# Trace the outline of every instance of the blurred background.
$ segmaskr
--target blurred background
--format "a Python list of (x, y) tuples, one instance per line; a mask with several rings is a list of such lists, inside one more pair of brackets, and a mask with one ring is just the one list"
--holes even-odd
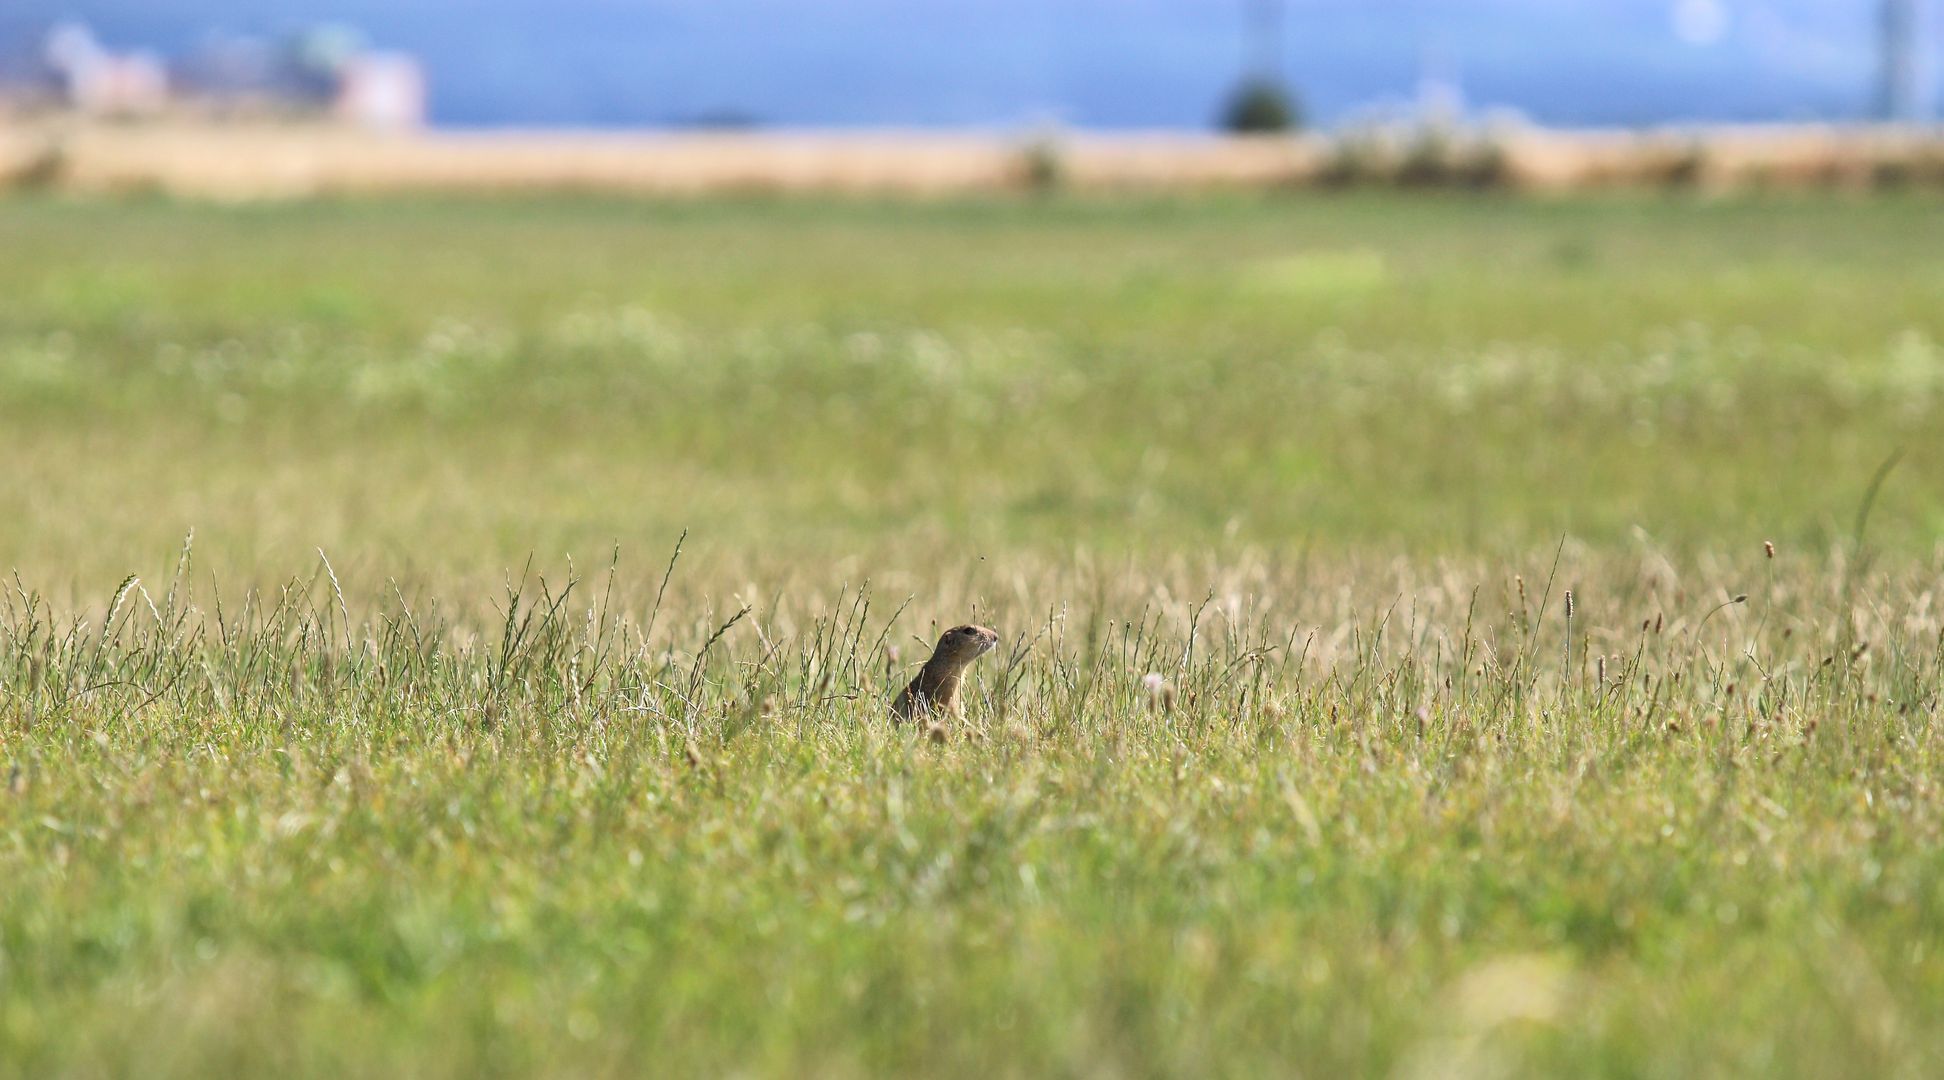
[[(246, 575), (320, 547), (382, 579), (404, 563), (491, 576), (536, 550), (600, 558), (615, 538), (705, 534), (719, 553), (874, 552), (872, 578), (902, 565), (915, 593), (941, 556), (1079, 543), (1203, 550), (1210, 542), (1523, 552), (1565, 529), (1612, 544), (1636, 526), (1707, 549), (1730, 527), (1825, 545), (1854, 518), (1857, 482), (1903, 442), (1934, 446), (1944, 390), (1936, 193), (1944, 190), (1944, 130), (1931, 124), (1944, 0), (657, 0), (92, 0), (0, 0), (0, 218), (0, 421), (40, 426), (42, 457), (0, 481), (0, 552), (33, 581), (119, 580), (129, 551), (170, 550), (193, 527), (203, 552)], [(1882, 533), (1927, 541), (1944, 520), (1934, 499)], [(984, 463), (941, 487), (931, 475), (940, 452)], [(1944, 470), (1944, 454), (1913, 456), (1908, 472)], [(1444, 198), (1461, 191), (1557, 198)]]
[(1929, 57), (1941, 28), (1928, 0), (1155, 0), (553, 0), (281, 0), (11, 0), (0, 8), (0, 74), (17, 104), (36, 91), (107, 111), (151, 112), (195, 98), (283, 97), (294, 103), (342, 97), (345, 110), (373, 123), (472, 127), (1004, 127), (1051, 122), (1080, 129), (1203, 129), (1220, 120), (1240, 79), (1262, 77), (1287, 83), (1304, 119), (1327, 128), (1393, 109), (1503, 110), (1551, 127), (1628, 126), (1683, 122), (1922, 120), (1932, 115), (1940, 73)]

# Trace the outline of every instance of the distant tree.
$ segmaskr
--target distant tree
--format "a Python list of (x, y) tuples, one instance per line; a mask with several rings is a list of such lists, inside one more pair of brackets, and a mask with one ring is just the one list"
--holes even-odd
[(1245, 47), (1251, 58), (1249, 70), (1226, 105), (1220, 122), (1224, 129), (1237, 134), (1264, 134), (1288, 132), (1302, 127), (1304, 119), (1300, 104), (1280, 76), (1284, 70), (1285, 0), (1247, 0), (1243, 7), (1245, 15)]
[(1221, 125), (1227, 131), (1238, 134), (1255, 134), (1278, 133), (1300, 130), (1305, 122), (1300, 102), (1286, 86), (1271, 78), (1256, 76), (1247, 79), (1240, 85), (1224, 110)]

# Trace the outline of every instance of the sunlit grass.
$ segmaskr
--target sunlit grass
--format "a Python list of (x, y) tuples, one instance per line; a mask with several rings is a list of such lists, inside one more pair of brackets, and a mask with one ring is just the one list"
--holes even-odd
[[(1348, 199), (1265, 204), (878, 206), (383, 203), (226, 210), (153, 204), (0, 203), (1, 556), (14, 568), (0, 624), (0, 1072), (58, 1073), (1279, 1074), (1927, 1074), (1943, 1060), (1938, 707), (1944, 687), (1941, 220), (1928, 203), (1564, 204)], [(966, 721), (942, 747), (889, 724), (884, 707), (942, 627), (971, 618), (1007, 638), (975, 671)]]

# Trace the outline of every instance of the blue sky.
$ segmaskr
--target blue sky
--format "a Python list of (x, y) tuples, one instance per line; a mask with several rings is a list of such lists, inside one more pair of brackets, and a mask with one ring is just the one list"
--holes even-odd
[[(1204, 127), (1245, 61), (1239, 0), (129, 0), (2, 0), (0, 46), (19, 43), (48, 21), (69, 16), (92, 22), (113, 45), (183, 50), (214, 29), (271, 34), (319, 19), (356, 23), (378, 43), (422, 55), (433, 77), (435, 118), (450, 125), (630, 125), (670, 123), (709, 114), (738, 113), (777, 125), (1015, 126), (1046, 118), (1088, 128)], [(1693, 119), (1786, 119), (1858, 116), (1873, 100), (1876, 0), (1288, 0), (1286, 69), (1319, 119), (1329, 123), (1376, 102), (1409, 96), (1427, 60), (1457, 74), (1474, 106), (1509, 106), (1554, 124), (1627, 124)], [(1928, 35), (1935, 43), (1943, 20), (1932, 18)]]

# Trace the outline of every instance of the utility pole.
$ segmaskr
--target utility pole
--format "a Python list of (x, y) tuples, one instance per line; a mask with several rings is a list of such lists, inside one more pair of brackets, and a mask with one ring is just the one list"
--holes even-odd
[(1285, 75), (1283, 50), (1284, 28), (1284, 0), (1249, 0), (1249, 50), (1254, 68), (1253, 77), (1268, 83), (1280, 84)]
[(1883, 0), (1881, 19), (1881, 80), (1878, 115), (1884, 121), (1893, 123), (1916, 120), (1920, 105), (1919, 19), (1918, 0)]

